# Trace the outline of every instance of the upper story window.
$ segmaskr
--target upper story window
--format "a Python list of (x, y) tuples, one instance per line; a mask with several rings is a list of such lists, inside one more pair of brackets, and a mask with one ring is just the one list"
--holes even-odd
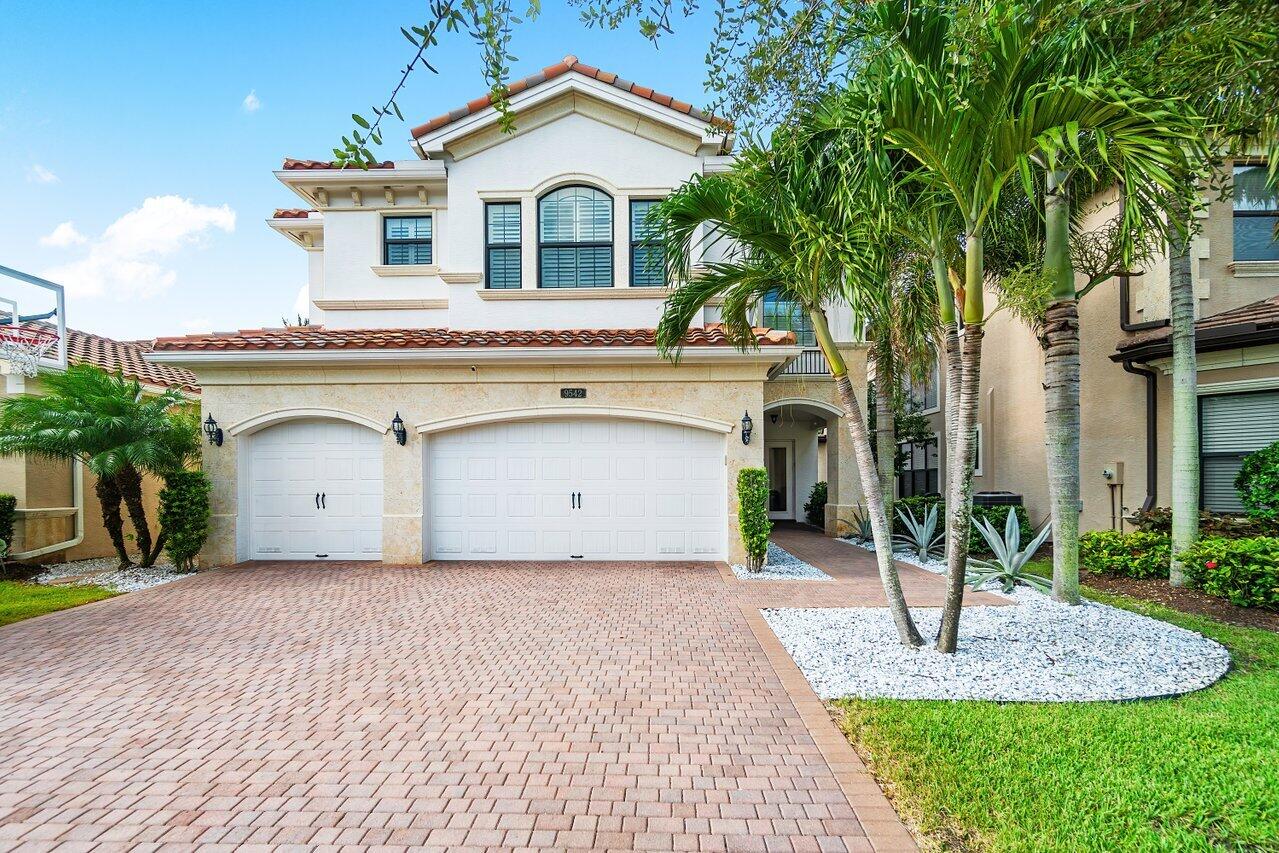
[(910, 381), (909, 392), (910, 403), (913, 411), (926, 413), (936, 411), (939, 407), (940, 367), (939, 362), (934, 362), (922, 381)]
[(490, 289), (518, 289), (522, 287), (521, 264), (521, 208), (518, 202), (487, 203), (485, 207), (486, 223), (486, 287)]
[(662, 286), (666, 284), (662, 247), (656, 228), (646, 220), (650, 212), (659, 202), (655, 200), (631, 200), (630, 205), (630, 241), (631, 287)]
[(385, 265), (400, 265), (431, 264), (433, 260), (433, 221), (430, 215), (424, 216), (389, 216), (384, 218), (384, 245), (383, 260)]
[(811, 319), (807, 311), (799, 303), (784, 296), (780, 290), (772, 290), (764, 295), (762, 325), (768, 328), (793, 331), (799, 345), (808, 347), (817, 346)]
[(1260, 164), (1233, 167), (1233, 207), (1234, 261), (1279, 261), (1279, 242), (1275, 238), (1275, 228), (1279, 220), (1279, 194), (1275, 189), (1267, 187), (1267, 166)]
[(568, 186), (553, 191), (540, 198), (538, 205), (539, 227), (539, 288), (613, 287), (613, 200), (609, 195), (595, 188), (584, 186)]

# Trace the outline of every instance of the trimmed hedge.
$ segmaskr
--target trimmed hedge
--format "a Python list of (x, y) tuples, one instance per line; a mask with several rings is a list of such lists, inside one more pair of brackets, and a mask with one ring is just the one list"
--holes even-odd
[(209, 527), (211, 482), (202, 471), (179, 471), (169, 474), (159, 496), (160, 500), (159, 518), (161, 527), (167, 535), (165, 549), (178, 571), (195, 571), (195, 559), (207, 538)]
[[(8, 546), (12, 546), (16, 513), (16, 497), (9, 494), (0, 494), (0, 539)], [(0, 553), (0, 563), (4, 556)]]
[(1091, 572), (1138, 579), (1168, 578), (1171, 559), (1171, 541), (1169, 535), (1140, 531), (1125, 533), (1112, 530), (1086, 532), (1080, 536), (1080, 562), (1082, 567)]
[(752, 571), (758, 571), (762, 568), (767, 552), (768, 539), (773, 525), (768, 516), (768, 498), (769, 494), (768, 475), (765, 468), (748, 467), (740, 470), (737, 479), (738, 512), (739, 530), (748, 559), (748, 568)]
[(1279, 442), (1275, 442), (1245, 457), (1234, 484), (1249, 515), (1254, 518), (1274, 521), (1279, 519)]
[[(1247, 538), (1262, 536), (1279, 536), (1279, 519), (1256, 518), (1245, 515), (1235, 515), (1219, 514), (1203, 509), (1199, 514), (1199, 532), (1202, 537)], [(1138, 511), (1132, 515), (1132, 525), (1142, 531), (1167, 535), (1171, 534), (1172, 517), (1170, 508), (1157, 507), (1147, 511)]]
[[(1019, 547), (1026, 545), (1033, 539), (1035, 531), (1023, 506), (1011, 507), (1007, 505), (991, 506), (983, 506), (973, 505), (972, 518), (985, 519), (1002, 533), (1010, 509), (1015, 509), (1020, 526), (1020, 536)], [(894, 509), (893, 530), (894, 534), (903, 534), (907, 532), (896, 512), (898, 508), (909, 509), (917, 519), (922, 517), (929, 507), (939, 504), (939, 526), (945, 531), (945, 515), (944, 502), (940, 496), (913, 496), (894, 500)], [(970, 525), (969, 546), (969, 553), (990, 553), (987, 544), (976, 526)]]
[(809, 524), (818, 527), (825, 527), (825, 511), (828, 500), (828, 484), (824, 481), (818, 481), (813, 486), (808, 501), (804, 506), (805, 516)]
[(1209, 594), (1223, 597), (1239, 606), (1279, 609), (1279, 537), (1258, 537), (1246, 539), (1228, 539), (1220, 537), (1208, 537), (1200, 540), (1179, 556), (1188, 580), (1191, 584)]

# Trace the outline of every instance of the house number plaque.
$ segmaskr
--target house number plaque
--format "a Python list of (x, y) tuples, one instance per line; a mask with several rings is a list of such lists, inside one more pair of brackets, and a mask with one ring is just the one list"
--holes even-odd
[(587, 395), (585, 388), (560, 388), (560, 394), (562, 399), (585, 399)]

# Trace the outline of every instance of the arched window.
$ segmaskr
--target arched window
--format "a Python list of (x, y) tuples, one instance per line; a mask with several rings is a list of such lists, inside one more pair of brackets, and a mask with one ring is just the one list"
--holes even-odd
[(762, 325), (767, 328), (794, 331), (798, 345), (812, 347), (817, 345), (811, 319), (805, 308), (797, 302), (788, 298), (777, 288), (766, 293), (763, 300)]
[(613, 199), (603, 191), (587, 186), (568, 186), (551, 191), (539, 200), (539, 288), (613, 287)]

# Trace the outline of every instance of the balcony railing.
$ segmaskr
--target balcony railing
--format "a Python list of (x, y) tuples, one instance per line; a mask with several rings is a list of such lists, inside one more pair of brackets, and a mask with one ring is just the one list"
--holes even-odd
[(777, 375), (784, 376), (829, 375), (830, 371), (825, 357), (822, 351), (817, 348), (805, 349)]

